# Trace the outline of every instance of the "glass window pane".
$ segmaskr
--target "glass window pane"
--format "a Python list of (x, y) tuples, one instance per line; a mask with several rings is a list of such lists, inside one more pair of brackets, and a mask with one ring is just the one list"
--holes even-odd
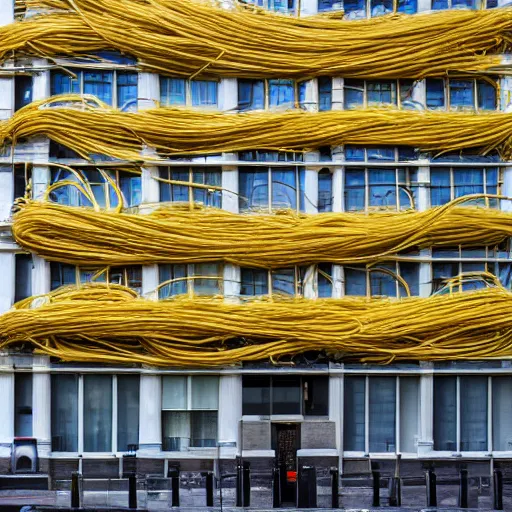
[(112, 434), (112, 377), (109, 375), (86, 375), (84, 378), (84, 452), (107, 452), (111, 451)]
[(252, 170), (242, 170), (239, 173), (239, 204), (240, 210), (244, 210), (262, 208), (268, 208), (268, 170), (262, 170), (254, 171)]
[(318, 77), (319, 101), (319, 111), (324, 111), (331, 110), (332, 104), (332, 77)]
[[(332, 297), (332, 288), (333, 290), (332, 279), (332, 265), (323, 263), (318, 265), (318, 297), (323, 298), (327, 298)], [(326, 275), (331, 277), (331, 279), (327, 279)]]
[(295, 295), (295, 267), (290, 269), (284, 269), (272, 270), (271, 274), (272, 280), (272, 291), (273, 293), (289, 295)]
[(348, 376), (344, 378), (344, 428), (343, 432), (344, 442), (344, 451), (365, 451), (365, 377), (351, 377)]
[(15, 373), (15, 437), (32, 437), (32, 373)]
[[(364, 81), (347, 79), (344, 82), (344, 108), (349, 109), (356, 108), (362, 106), (364, 102)], [(345, 2), (345, 12), (348, 13), (348, 9), (347, 2)], [(360, 2), (365, 5), (364, 1)]]
[(294, 84), (293, 80), (289, 80), (271, 79), (269, 82), (269, 106), (272, 107), (283, 106), (294, 107)]
[[(432, 109), (445, 108), (445, 102), (444, 79), (438, 79), (426, 78), (426, 98), (427, 108)], [(440, 9), (444, 7), (437, 7), (433, 6), (433, 9)]]
[(217, 376), (192, 376), (192, 409), (214, 410), (218, 410), (219, 379)]
[(488, 449), (487, 430), (487, 400), (488, 394), (487, 390), (488, 378), (485, 376), (460, 376), (461, 438), (461, 451), (484, 451)]
[(281, 414), (301, 414), (301, 400), (300, 377), (274, 377), (272, 380), (272, 414), (276, 415)]
[(109, 105), (113, 106), (112, 90), (113, 76), (113, 72), (84, 71), (84, 94), (92, 94)]
[(51, 375), (51, 410), (52, 451), (63, 452), (78, 452), (78, 375), (59, 374), (61, 375)]
[(365, 171), (360, 169), (347, 169), (345, 172), (345, 211), (360, 211), (365, 209)]
[(400, 451), (407, 453), (417, 453), (417, 440), (419, 432), (419, 377), (400, 377)]
[(187, 376), (162, 376), (162, 408), (172, 410), (187, 410)]
[[(201, 278), (193, 279), (193, 287), (195, 295), (214, 295), (220, 293), (221, 288), (219, 279), (220, 273), (220, 265), (215, 263), (194, 264), (194, 276), (201, 276)], [(205, 276), (214, 276), (209, 278)]]
[(407, 14), (413, 14), (417, 12), (417, 0), (398, 0), (398, 12), (401, 12)]
[(357, 268), (352, 268), (344, 267), (345, 277), (345, 295), (352, 296), (367, 296), (367, 282), (366, 277), (367, 273), (365, 267), (359, 269)]
[[(397, 105), (396, 81), (367, 81), (367, 98), (369, 106), (370, 105), (390, 104)], [(373, 11), (376, 10), (381, 14), (385, 13), (382, 0), (371, 0), (376, 1), (379, 5), (371, 10), (374, 17)], [(386, 4), (390, 1), (386, 0)]]
[(396, 452), (396, 432), (395, 428), (396, 416), (396, 377), (369, 377), (369, 434), (370, 452)]
[(186, 451), (190, 447), (191, 435), (191, 412), (187, 411), (163, 411), (162, 416), (162, 438), (163, 444), (162, 449), (165, 451)]
[(367, 150), (367, 157), (369, 161), (395, 161), (395, 148), (391, 147), (368, 147)]
[(448, 9), (449, 7), (449, 5), (448, 0), (433, 0), (432, 3), (432, 9), (435, 10)]
[(191, 414), (191, 447), (216, 447), (217, 443), (217, 421), (218, 413), (215, 411), (193, 411)]
[(456, 417), (457, 413), (456, 408), (456, 377), (434, 377), (434, 450), (443, 451), (457, 451)]
[(396, 273), (396, 269), (395, 265), (389, 265), (379, 264), (370, 273), (370, 278), (371, 296), (374, 297), (381, 296), (392, 297), (396, 297), (397, 293), (397, 287), (395, 278), (384, 271), (377, 270), (380, 268), (388, 269), (395, 273)]
[(241, 289), (240, 294), (245, 296), (268, 295), (268, 270), (243, 268), (241, 270)]
[(242, 378), (243, 392), (243, 408), (242, 415), (270, 415), (270, 377), (264, 376), (248, 376), (244, 375)]
[(369, 190), (370, 206), (377, 207), (391, 208), (396, 207), (396, 173), (394, 169), (369, 169), (368, 172), (370, 185)]
[(30, 254), (15, 254), (15, 303), (32, 295), (32, 270), (33, 266), (32, 257)]
[(272, 170), (272, 208), (277, 209), (288, 208), (297, 209), (297, 194), (296, 169), (281, 169), (279, 170)]
[(32, 76), (18, 75), (14, 79), (15, 101), (15, 109), (16, 111), (29, 104), (32, 102), (33, 80)]
[[(399, 268), (400, 276), (407, 282), (411, 296), (419, 296), (419, 264), (411, 262), (399, 262)], [(404, 297), (407, 295), (405, 291), (401, 285), (399, 287), (400, 292), (400, 296)]]
[(137, 99), (138, 95), (137, 91), (138, 81), (138, 73), (130, 72), (117, 72), (117, 107), (124, 111), (135, 111), (137, 108)]
[(343, 2), (343, 6), (345, 14), (345, 18), (350, 19), (358, 19), (366, 17), (366, 0), (346, 0)]
[(118, 427), (117, 435), (118, 451), (127, 451), (129, 445), (138, 445), (139, 441), (139, 392), (140, 384), (138, 375), (121, 375), (117, 377), (117, 417)]
[(431, 206), (433, 207), (445, 204), (451, 200), (450, 171), (449, 169), (438, 168), (436, 169), (431, 169), (430, 174), (430, 178), (431, 182), (430, 186), (431, 198)]
[(512, 445), (512, 377), (506, 376), (504, 377), (493, 377), (492, 384), (492, 390), (493, 410), (492, 414), (493, 422), (493, 451), (512, 451)]
[(474, 97), (474, 82), (471, 80), (455, 80), (451, 79), (449, 83), (450, 93), (450, 107), (456, 107), (474, 108), (475, 104)]
[(160, 100), (163, 106), (176, 105), (186, 105), (186, 84), (185, 79), (164, 77), (160, 77)]
[(245, 110), (264, 109), (264, 80), (248, 80), (238, 79), (238, 109), (243, 111)]
[(454, 181), (454, 191), (455, 197), (459, 197), (470, 194), (484, 193), (484, 184), (483, 186), (484, 173), (483, 169), (476, 169), (462, 168), (462, 169), (453, 169)]
[(214, 81), (193, 80), (191, 81), (192, 101), (192, 106), (217, 106), (217, 95), (218, 83)]
[(496, 89), (493, 85), (486, 81), (482, 80), (477, 80), (478, 109), (489, 110), (495, 110), (497, 103), (497, 96)]
[(304, 403), (305, 407), (304, 414), (311, 416), (324, 416), (328, 415), (329, 387), (329, 377), (306, 377), (303, 382), (304, 388)]

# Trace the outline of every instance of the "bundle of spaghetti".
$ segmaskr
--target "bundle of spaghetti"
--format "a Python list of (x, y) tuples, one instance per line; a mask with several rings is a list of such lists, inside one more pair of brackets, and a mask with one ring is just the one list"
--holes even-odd
[(291, 77), (304, 78), (325, 75), (370, 78), (416, 78), (444, 74), (448, 71), (471, 72), (486, 71), (501, 64), (501, 58), (491, 54), (505, 51), (509, 47), (512, 18), (510, 9), (454, 11), (409, 16), (395, 15), (360, 21), (345, 21), (319, 17), (298, 19), (255, 10), (224, 10), (213, 2), (188, 0), (32, 0), (27, 3), (34, 10), (57, 9), (51, 14), (46, 13), (0, 29), (0, 58), (6, 58), (15, 50), (47, 57), (70, 56), (107, 48), (113, 48), (137, 57), (142, 67), (153, 71), (187, 77), (201, 73), (226, 77)]
[[(96, 284), (73, 290), (58, 291), (18, 305), (0, 317), (0, 348), (29, 345), (41, 352), (67, 361), (116, 363), (144, 363), (155, 365), (198, 367), (235, 364), (269, 358), (273, 360), (312, 351), (323, 352), (331, 357), (369, 361), (507, 358), (512, 357), (512, 294), (502, 288), (490, 288), (480, 291), (395, 300), (348, 297), (340, 299), (256, 299), (241, 303), (224, 302), (221, 297), (192, 297), (182, 296), (158, 302), (136, 297), (129, 290), (118, 287), (111, 287), (112, 299), (108, 294), (109, 286)], [(91, 301), (91, 291), (95, 288), (103, 289), (103, 298), (92, 292), (96, 299)]]
[(156, 108), (135, 113), (119, 112), (90, 97), (85, 98), (75, 95), (65, 95), (35, 102), (21, 109), (11, 119), (0, 122), (0, 146), (20, 138), (44, 135), (88, 158), (92, 154), (101, 154), (127, 161), (150, 160), (155, 157), (141, 155), (142, 147), (151, 146), (161, 153), (188, 155), (240, 151), (252, 149), (283, 150), (310, 150), (323, 146), (334, 146), (344, 144), (369, 145), (401, 145), (417, 147), (427, 151), (446, 151), (476, 148), (485, 153), (497, 148), (506, 160), (512, 155), (512, 114), (499, 112), (483, 113), (412, 111), (387, 108), (317, 112), (304, 111), (229, 113), (199, 111), (190, 109)]
[(497, 244), (512, 235), (512, 214), (497, 209), (459, 206), (465, 201), (483, 196), (473, 195), (457, 199), (445, 205), (422, 212), (411, 211), (390, 213), (324, 213), (320, 215), (299, 214), (291, 211), (282, 211), (275, 214), (236, 214), (213, 208), (163, 207), (147, 215), (120, 213), (67, 206), (46, 202), (30, 201), (20, 205), (20, 211), (15, 214), (12, 230), (18, 245), (46, 259), (81, 265), (127, 265), (134, 264), (224, 262), (246, 267), (275, 268), (324, 262), (342, 264), (371, 262), (395, 258), (397, 252), (419, 247), (466, 245), (473, 246)]

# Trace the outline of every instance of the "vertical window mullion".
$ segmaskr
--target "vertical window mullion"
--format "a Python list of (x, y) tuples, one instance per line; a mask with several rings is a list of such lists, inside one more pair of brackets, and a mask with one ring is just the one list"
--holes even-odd
[[(188, 192), (189, 206), (192, 205), (193, 205), (194, 201), (193, 191), (193, 187), (189, 185), (188, 188)], [(192, 183), (193, 181), (193, 174), (192, 167), (189, 167), (188, 179), (189, 183)]]
[(396, 378), (396, 396), (395, 413), (396, 411), (395, 420), (395, 453), (401, 453), (400, 438), (400, 432), (401, 434), (400, 423), (401, 419), (400, 418), (400, 378), (398, 375)]
[(484, 194), (487, 194), (487, 168), (483, 168), (483, 186)]
[(268, 203), (269, 213), (271, 213), (273, 209), (272, 199), (273, 195), (273, 189), (272, 172), (272, 168), (268, 166)]
[(267, 111), (269, 108), (270, 101), (269, 98), (269, 84), (268, 79), (264, 79), (264, 106)]
[(113, 107), (116, 108), (118, 107), (117, 94), (117, 70), (114, 69), (112, 73), (112, 99)]
[(187, 378), (187, 409), (188, 411), (192, 410), (192, 376), (188, 375)]
[(488, 436), (487, 450), (492, 453), (493, 449), (493, 436), (492, 438), (493, 430), (492, 428), (493, 424), (493, 416), (492, 411), (493, 413), (492, 388), (492, 378), (490, 375), (488, 378), (488, 384), (487, 415), (487, 438)]
[(369, 407), (370, 403), (369, 390), (369, 379), (368, 374), (365, 378), (365, 435), (365, 453), (369, 453), (369, 443), (370, 445), (369, 436), (370, 427), (369, 422)]
[[(400, 285), (399, 281), (395, 279), (396, 297), (399, 298), (400, 296)], [(399, 263), (397, 260), (395, 263), (395, 272), (397, 276), (400, 276), (399, 267)]]
[[(368, 81), (364, 80), (364, 88), (363, 103), (363, 107), (366, 108), (367, 108), (368, 103), (367, 98), (367, 82)], [(369, 5), (370, 0), (367, 0), (367, 1)], [(370, 10), (368, 8), (367, 11), (369, 11)], [(369, 12), (368, 13), (367, 17), (368, 15), (369, 17)]]
[(186, 106), (191, 106), (192, 104), (191, 82), (190, 80), (186, 80), (185, 83), (185, 102)]
[[(193, 294), (194, 290), (194, 264), (189, 264), (186, 266), (186, 270), (187, 274), (186, 277), (187, 289), (187, 293), (189, 296)], [(173, 271), (173, 275), (172, 278), (174, 279), (175, 278), (175, 274)]]
[(83, 412), (84, 404), (84, 389), (83, 374), (80, 374), (78, 380), (78, 453), (83, 453), (84, 449), (84, 416)]
[(118, 424), (117, 405), (117, 376), (115, 373), (112, 377), (112, 430), (111, 434), (112, 438), (111, 445), (111, 451), (116, 454), (118, 450), (117, 441)]
[(396, 210), (400, 212), (400, 203), (399, 184), (399, 169), (395, 167), (395, 184), (396, 204)]
[(453, 168), (450, 167), (450, 197), (452, 201), (455, 197), (455, 185)]
[(370, 201), (369, 184), (369, 172), (367, 166), (365, 169), (365, 212), (367, 212), (369, 208)]
[(478, 95), (477, 80), (475, 79), (473, 79), (474, 100), (473, 108), (477, 111), (479, 110), (478, 105)]
[(456, 379), (456, 444), (457, 452), (461, 451), (460, 441), (461, 437), (461, 416), (460, 411), (461, 407), (460, 398), (460, 376), (457, 376)]
[[(450, 96), (450, 83), (449, 79), (445, 79), (444, 82), (445, 102), (446, 106), (446, 110), (450, 110), (451, 109)], [(450, 3), (451, 4), (451, 0)], [(450, 6), (451, 9), (451, 5)]]
[[(296, 185), (295, 189), (296, 197), (296, 211), (300, 213), (300, 176), (299, 169), (296, 165), (295, 168), (295, 180)], [(295, 160), (295, 155), (294, 158)]]

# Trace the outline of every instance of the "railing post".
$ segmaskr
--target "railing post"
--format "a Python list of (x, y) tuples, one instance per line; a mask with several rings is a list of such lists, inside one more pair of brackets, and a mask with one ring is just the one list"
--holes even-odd
[(168, 475), (171, 479), (171, 507), (180, 507), (179, 484), (179, 468), (174, 468), (168, 471)]
[(206, 475), (206, 506), (209, 507), (213, 507), (213, 473), (211, 472), (207, 472)]
[(280, 469), (277, 465), (273, 469), (273, 508), (279, 508), (281, 505), (281, 486)]
[(503, 510), (503, 475), (501, 470), (495, 468), (494, 473), (493, 485), (494, 491), (494, 510)]
[(250, 464), (248, 461), (244, 461), (242, 468), (242, 473), (243, 479), (242, 477), (243, 497), (243, 507), (250, 507), (250, 494), (251, 490), (250, 475)]
[(330, 472), (332, 481), (331, 482), (331, 508), (339, 508), (339, 472), (337, 468), (331, 468)]
[(79, 478), (79, 474), (78, 472), (74, 472), (73, 474), (72, 472), (71, 487), (71, 507), (74, 508), (79, 508), (80, 506), (80, 501)]
[(427, 507), (437, 507), (437, 494), (436, 475), (433, 469), (429, 469), (426, 474), (426, 483), (427, 503)]
[(380, 507), (380, 472), (378, 471), (372, 471), (373, 483), (373, 502), (372, 506), (375, 507)]
[(459, 508), (468, 508), (468, 469), (460, 469), (460, 480), (459, 503)]
[(129, 484), (128, 507), (131, 509), (136, 509), (137, 507), (137, 478), (135, 473), (134, 473), (129, 476)]

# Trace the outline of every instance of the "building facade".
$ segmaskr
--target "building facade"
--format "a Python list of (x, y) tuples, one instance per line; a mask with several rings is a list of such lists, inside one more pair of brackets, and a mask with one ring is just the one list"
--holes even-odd
[[(430, 466), (449, 476), (466, 467), (472, 480), (472, 500), (485, 505), (494, 468), (508, 469), (512, 461), (512, 363), (507, 360), (379, 365), (347, 364), (300, 356), (291, 365), (254, 364), (211, 370), (64, 363), (27, 352), (0, 353), (0, 474), (14, 473), (12, 453), (15, 438), (37, 439), (38, 469), (55, 489), (76, 470), (86, 477), (117, 478), (126, 471), (127, 455), (135, 453), (137, 474), (167, 476), (178, 468), (185, 495), (195, 504), (192, 489), (203, 486), (204, 472), (229, 475), (241, 461), (251, 465), (251, 504), (258, 506), (273, 506), (276, 467), (281, 467), (281, 502), (296, 502), (296, 485), (288, 474), (306, 466), (315, 468), (318, 506), (331, 505), (333, 470), (340, 472), (342, 505), (363, 504), (366, 494), (354, 482), (377, 469), (391, 477), (400, 461), (400, 475), (414, 479), (414, 486), (403, 485), (403, 505), (424, 503), (420, 480)], [(412, 250), (400, 259), (377, 267), (326, 265), (265, 271), (219, 263), (118, 267), (98, 276), (99, 267), (80, 267), (46, 261), (17, 247), (11, 235), (11, 210), (15, 199), (24, 195), (29, 184), (32, 198), (40, 197), (49, 185), (74, 176), (54, 164), (64, 164), (83, 173), (93, 188), (96, 199), (104, 207), (112, 206), (109, 188), (97, 169), (107, 170), (123, 192), (124, 206), (147, 213), (158, 202), (196, 202), (238, 213), (287, 207), (306, 213), (423, 210), (471, 193), (512, 195), (512, 167), (494, 154), (481, 156), (467, 152), (437, 156), (402, 147), (326, 147), (306, 153), (251, 151), (175, 159), (144, 165), (141, 177), (100, 156), (93, 165), (64, 147), (41, 137), (22, 141), (0, 156), (0, 312), (5, 312), (18, 300), (71, 284), (107, 280), (127, 286), (156, 300), (180, 293), (231, 297), (282, 294), (309, 298), (355, 296), (404, 298), (406, 289), (380, 268), (392, 270), (406, 281), (413, 296), (428, 297), (437, 290), (441, 280), (467, 272), (492, 272), (507, 289), (512, 285), (510, 245)], [(65, 92), (93, 94), (114, 107), (130, 112), (166, 104), (234, 111), (299, 108), (318, 111), (391, 104), (404, 109), (475, 110), (511, 110), (512, 81), (505, 76), (380, 80), (358, 80), (327, 76), (302, 82), (286, 79), (252, 80), (248, 79), (188, 80), (139, 71), (135, 60), (106, 51), (100, 64), (68, 59), (11, 59), (0, 68), (0, 119), (7, 119), (27, 103)], [(300, 15), (343, 9), (349, 18), (381, 15), (393, 9), (389, 0), (353, 2), (302, 0)], [(398, 10), (407, 14), (435, 9), (501, 7), (500, 0), (477, 6), (475, 1), (399, 0)], [(63, 187), (50, 196), (53, 201), (74, 206), (87, 206), (87, 200), (73, 187)], [(6, 24), (25, 14), (14, 0), (0, 0), (0, 20)], [(296, 1), (259, 1), (254, 4), (284, 12), (298, 12)], [(224, 189), (196, 188), (162, 182), (154, 178), (198, 183)], [(447, 505), (455, 504), (456, 489), (442, 497)], [(511, 204), (497, 200), (489, 206), (510, 211)], [(227, 497), (234, 481), (225, 479)]]

